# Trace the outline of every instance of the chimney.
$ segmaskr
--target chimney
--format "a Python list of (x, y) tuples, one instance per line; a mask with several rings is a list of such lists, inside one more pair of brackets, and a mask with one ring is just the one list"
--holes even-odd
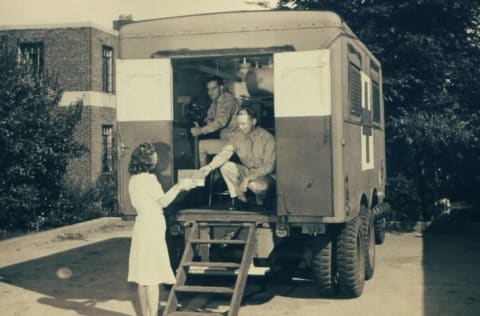
[(120, 14), (118, 19), (113, 21), (113, 28), (114, 30), (119, 31), (122, 26), (133, 22), (133, 19), (131, 14), (125, 15), (127, 14)]

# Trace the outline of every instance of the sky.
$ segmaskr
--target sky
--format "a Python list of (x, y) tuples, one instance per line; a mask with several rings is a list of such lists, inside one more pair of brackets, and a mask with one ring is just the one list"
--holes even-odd
[(132, 15), (133, 20), (139, 20), (201, 13), (246, 10), (260, 10), (265, 8), (255, 4), (259, 2), (264, 2), (274, 4), (275, 0), (0, 0), (0, 26), (36, 25), (49, 24), (90, 22), (108, 29), (112, 29), (112, 21), (117, 19), (120, 14)]

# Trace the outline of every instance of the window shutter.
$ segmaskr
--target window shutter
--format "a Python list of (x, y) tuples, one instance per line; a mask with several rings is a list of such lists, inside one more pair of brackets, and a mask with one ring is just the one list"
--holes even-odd
[(380, 123), (380, 92), (379, 87), (377, 82), (373, 81), (372, 82), (372, 109), (373, 113), (372, 114), (374, 123)]
[(351, 113), (360, 116), (362, 113), (362, 98), (361, 83), (361, 79), (360, 70), (351, 63), (349, 63), (348, 77), (350, 101)]

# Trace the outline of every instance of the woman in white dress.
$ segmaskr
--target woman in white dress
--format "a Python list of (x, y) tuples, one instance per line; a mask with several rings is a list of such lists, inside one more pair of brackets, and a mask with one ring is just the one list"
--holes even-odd
[(143, 143), (133, 151), (129, 165), (129, 171), (131, 175), (128, 188), (131, 202), (137, 213), (133, 231), (129, 259), (128, 281), (138, 283), (138, 293), (143, 316), (156, 316), (158, 312), (159, 286), (165, 284), (174, 284), (176, 280), (171, 267), (165, 238), (166, 226), (163, 210), (174, 200), (181, 191), (189, 190), (194, 187), (177, 184), (165, 193), (155, 175), (151, 173), (157, 163), (157, 155), (154, 145), (150, 143)]

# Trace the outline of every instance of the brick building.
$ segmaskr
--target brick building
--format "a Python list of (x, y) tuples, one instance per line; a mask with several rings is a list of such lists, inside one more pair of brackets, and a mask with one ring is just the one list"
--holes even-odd
[(17, 47), (19, 56), (28, 56), (36, 71), (52, 73), (56, 75), (64, 92), (61, 102), (61, 106), (66, 106), (79, 99), (83, 100), (84, 107), (81, 121), (76, 132), (79, 141), (87, 146), (88, 152), (82, 157), (73, 161), (69, 164), (68, 177), (73, 185), (84, 187), (94, 183), (102, 173), (107, 173), (113, 170), (114, 158), (115, 98), (115, 56), (118, 49), (118, 36), (116, 31), (104, 29), (101, 27), (86, 23), (82, 24), (28, 26), (22, 27), (0, 27), (0, 38), (7, 41), (11, 47)]

